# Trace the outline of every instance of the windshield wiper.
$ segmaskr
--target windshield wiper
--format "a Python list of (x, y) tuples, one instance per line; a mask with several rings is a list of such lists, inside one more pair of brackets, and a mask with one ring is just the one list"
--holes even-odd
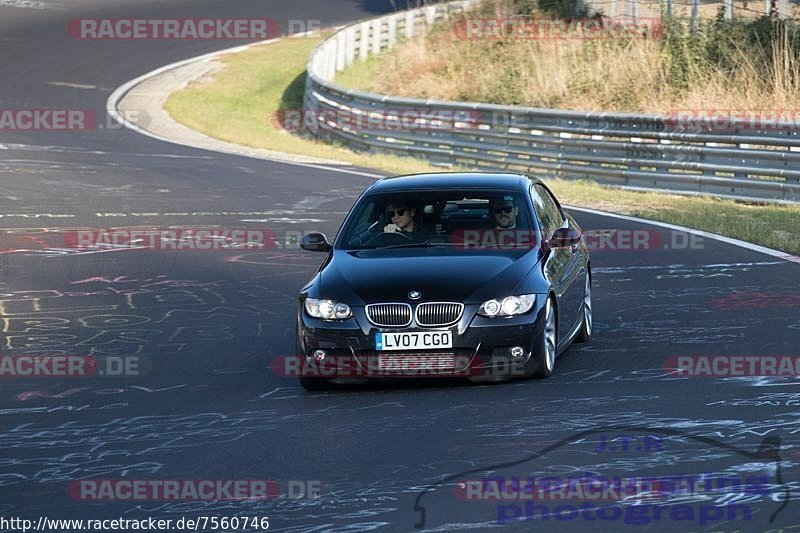
[(428, 240), (421, 242), (413, 242), (382, 247), (374, 248), (377, 249), (388, 249), (411, 248), (418, 248), (436, 246), (452, 246), (457, 245), (457, 243), (441, 242), (433, 242)]

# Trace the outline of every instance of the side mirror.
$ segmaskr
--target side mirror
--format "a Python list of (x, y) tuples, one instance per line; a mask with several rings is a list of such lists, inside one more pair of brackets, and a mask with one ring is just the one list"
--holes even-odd
[(558, 228), (553, 234), (549, 242), (549, 248), (561, 248), (579, 244), (581, 239), (581, 233), (573, 228)]
[(316, 232), (304, 235), (301, 239), (300, 246), (304, 251), (327, 252), (331, 250), (331, 244), (329, 243), (325, 234)]

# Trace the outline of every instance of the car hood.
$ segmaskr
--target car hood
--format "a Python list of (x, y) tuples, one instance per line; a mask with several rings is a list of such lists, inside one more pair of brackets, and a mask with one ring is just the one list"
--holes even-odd
[(488, 299), (509, 295), (535, 264), (538, 252), (534, 250), (519, 251), (465, 252), (440, 248), (403, 250), (335, 251), (331, 260), (320, 273), (315, 292), (320, 297), (335, 299), (354, 305), (392, 301), (406, 302), (410, 291), (422, 292), (422, 301), (461, 301), (467, 303), (479, 303)]

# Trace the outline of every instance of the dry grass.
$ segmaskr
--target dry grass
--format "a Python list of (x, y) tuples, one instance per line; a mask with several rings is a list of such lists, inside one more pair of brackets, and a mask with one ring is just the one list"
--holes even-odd
[[(509, 40), (463, 39), (451, 26), (414, 39), (381, 58), (354, 67), (339, 77), (341, 83), (377, 92), (404, 96), (582, 110), (598, 110), (659, 113), (677, 109), (797, 109), (800, 101), (800, 65), (792, 59), (788, 39), (779, 39), (771, 56), (766, 45), (747, 45), (735, 35), (716, 43), (725, 55), (727, 65), (721, 66), (704, 55), (705, 45), (693, 46), (689, 39), (677, 39), (667, 45), (652, 37), (621, 40), (543, 40), (523, 39)], [(500, 1), (495, 15), (502, 16), (508, 7)], [(676, 63), (680, 63), (683, 84), (676, 79)], [(705, 39), (720, 40), (720, 36), (706, 34)], [(374, 75), (377, 69), (376, 62), (380, 63), (380, 76)]]

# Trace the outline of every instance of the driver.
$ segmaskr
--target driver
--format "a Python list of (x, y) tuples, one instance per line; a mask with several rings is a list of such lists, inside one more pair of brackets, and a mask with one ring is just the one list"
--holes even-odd
[(519, 212), (519, 208), (515, 202), (513, 196), (507, 195), (492, 199), (490, 203), (490, 212), (492, 215), (496, 230), (504, 230), (515, 229)]
[(398, 232), (405, 233), (412, 233), (416, 230), (414, 216), (416, 211), (414, 207), (410, 207), (407, 202), (397, 201), (392, 201), (388, 207), (388, 216), (391, 222), (383, 228), (383, 233), (394, 233)]

